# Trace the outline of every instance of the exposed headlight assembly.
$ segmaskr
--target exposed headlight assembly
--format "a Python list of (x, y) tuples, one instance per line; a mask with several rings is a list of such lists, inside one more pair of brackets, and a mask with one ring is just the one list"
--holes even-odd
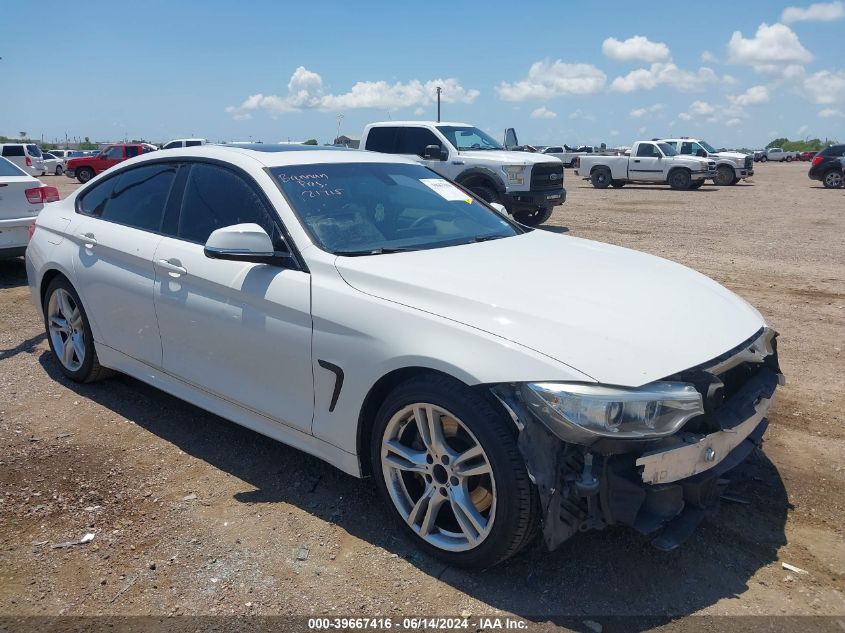
[(582, 444), (589, 444), (603, 437), (635, 439), (655, 438), (673, 434), (691, 418), (704, 413), (701, 395), (689, 383), (671, 382), (655, 382), (636, 389), (619, 388), (600, 385), (568, 383), (522, 383), (521, 394), (529, 409), (556, 435), (565, 441)]
[(502, 167), (502, 170), (507, 177), (508, 184), (513, 184), (520, 185), (524, 184), (524, 173), (527, 166), (521, 165), (507, 165)]

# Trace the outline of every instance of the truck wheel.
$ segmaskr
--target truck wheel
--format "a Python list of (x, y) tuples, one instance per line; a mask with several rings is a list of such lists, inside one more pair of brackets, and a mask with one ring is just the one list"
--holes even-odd
[(692, 182), (691, 173), (686, 169), (677, 169), (672, 172), (669, 175), (668, 181), (672, 189), (677, 190), (688, 190)]
[(621, 180), (611, 180), (611, 186), (615, 188), (622, 188), (626, 184), (625, 181)]
[(788, 156), (785, 158), (786, 162), (792, 162), (792, 160), (793, 160), (791, 156)]
[(731, 184), (731, 185), (735, 185), (742, 179), (738, 177), (736, 179), (735, 177)]
[(94, 171), (90, 168), (84, 167), (76, 170), (76, 177), (80, 183), (86, 183), (94, 177)]
[(592, 173), (590, 178), (592, 184), (595, 188), (604, 189), (610, 185), (612, 180), (610, 171), (606, 168), (599, 168)]
[(843, 175), (841, 172), (832, 170), (825, 174), (822, 181), (825, 188), (839, 188), (843, 186)]
[(487, 186), (479, 185), (480, 186), (468, 187), (471, 192), (486, 202), (491, 203), (499, 203), (499, 197), (495, 190)]
[(515, 220), (520, 223), (529, 226), (537, 226), (548, 220), (552, 213), (553, 209), (551, 207), (547, 208), (542, 208), (530, 211), (518, 211), (513, 214)]
[(768, 160), (767, 156), (763, 155), (759, 160), (761, 162), (767, 162)]
[(705, 184), (705, 180), (699, 180), (701, 181), (696, 181), (691, 183), (689, 187), (690, 190), (695, 190), (699, 189)]
[(734, 184), (735, 174), (734, 170), (730, 167), (726, 165), (720, 165), (713, 180), (716, 185), (722, 186), (726, 186)]

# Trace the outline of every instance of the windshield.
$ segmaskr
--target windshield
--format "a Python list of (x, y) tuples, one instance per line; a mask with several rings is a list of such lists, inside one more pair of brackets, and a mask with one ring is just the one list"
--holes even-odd
[(15, 176), (28, 176), (25, 172), (20, 169), (14, 164), (5, 158), (0, 157), (0, 177)]
[(658, 146), (661, 150), (665, 156), (674, 156), (678, 154), (675, 148), (672, 144), (664, 142), (659, 142)]
[(522, 232), (518, 227), (476, 200), (469, 194), (421, 165), (378, 163), (339, 163), (275, 167), (270, 170), (300, 221), (321, 249), (339, 255), (366, 255), (445, 247), (513, 236)]
[(710, 145), (710, 144), (705, 141), (702, 140), (698, 142), (703, 148), (707, 150), (708, 153), (717, 153), (717, 150)]
[(504, 148), (497, 141), (481, 130), (475, 127), (469, 126), (437, 126), (437, 128), (457, 150), (500, 150)]

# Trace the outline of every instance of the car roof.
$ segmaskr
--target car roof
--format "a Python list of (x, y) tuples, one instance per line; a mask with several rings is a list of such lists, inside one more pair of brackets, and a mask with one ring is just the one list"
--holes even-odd
[(476, 127), (470, 124), (460, 122), (444, 121), (410, 120), (412, 121), (383, 121), (371, 123), (370, 126), (374, 127), (391, 126), (415, 126), (419, 125), (438, 126), (449, 126)]

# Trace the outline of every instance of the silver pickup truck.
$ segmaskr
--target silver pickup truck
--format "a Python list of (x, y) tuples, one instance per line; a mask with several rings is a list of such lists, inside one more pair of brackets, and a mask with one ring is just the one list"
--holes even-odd
[(637, 141), (629, 152), (622, 156), (606, 156), (602, 155), (582, 156), (576, 159), (575, 174), (591, 181), (594, 187), (601, 189), (611, 186), (619, 188), (628, 183), (655, 184), (669, 184), (673, 190), (699, 189), (707, 179), (712, 179), (716, 172), (716, 161), (695, 157), (680, 155), (670, 143), (647, 141)]

